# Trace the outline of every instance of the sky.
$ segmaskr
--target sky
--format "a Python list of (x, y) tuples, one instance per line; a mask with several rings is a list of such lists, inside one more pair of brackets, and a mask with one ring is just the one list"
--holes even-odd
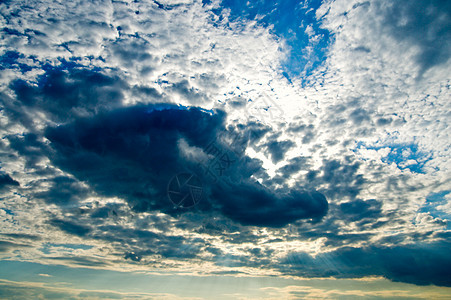
[(4, 0), (0, 5), (0, 298), (115, 299), (449, 299), (451, 295), (451, 168), (449, 123), (451, 119), (451, 1), (369, 0), (242, 1), (228, 0), (68, 1)]

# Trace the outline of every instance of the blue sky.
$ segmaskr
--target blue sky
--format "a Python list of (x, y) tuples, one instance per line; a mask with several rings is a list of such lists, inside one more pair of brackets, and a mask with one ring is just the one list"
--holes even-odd
[(98, 4), (83, 0), (67, 3), (10, 0), (0, 3), (0, 298), (89, 298), (216, 299), (392, 298), (445, 299), (450, 297), (450, 178), (449, 95), (451, 39), (451, 5), (446, 1), (360, 1), (352, 0), (304, 1), (238, 1), (218, 0), (102, 1)]
[[(231, 21), (245, 20), (257, 20), (259, 25), (270, 28), (270, 32), (285, 41), (287, 53), (285, 58), (281, 62), (282, 74), (289, 79), (292, 76), (304, 78), (312, 73), (313, 70), (324, 62), (331, 35), (329, 31), (321, 28), (321, 20), (316, 17), (316, 11), (321, 5), (322, 1), (279, 1), (281, 2), (267, 1), (245, 2), (243, 1), (221, 1), (221, 7), (215, 11), (219, 16), (223, 8), (230, 9)], [(311, 37), (315, 33), (313, 41)]]

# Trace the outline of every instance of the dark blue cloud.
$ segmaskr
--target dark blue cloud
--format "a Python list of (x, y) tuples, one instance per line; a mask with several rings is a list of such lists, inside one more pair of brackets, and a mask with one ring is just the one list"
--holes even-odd
[(321, 253), (314, 258), (305, 253), (292, 253), (285, 258), (282, 263), (291, 267), (285, 271), (302, 276), (332, 276), (340, 278), (353, 278), (365, 276), (383, 276), (391, 280), (396, 281), (411, 283), (419, 285), (426, 285), (433, 284), (441, 286), (451, 286), (451, 257), (449, 256), (450, 242), (441, 241), (428, 244), (422, 243), (413, 245), (390, 247), (382, 247), (374, 246), (359, 248), (346, 247), (329, 253)]
[(55, 256), (55, 257), (48, 256), (47, 259), (55, 261), (56, 263), (60, 262), (73, 264), (86, 267), (105, 267), (109, 264), (103, 261), (97, 260), (87, 257), (82, 257), (78, 256), (70, 257)]
[(117, 39), (112, 46), (112, 49), (116, 57), (120, 59), (127, 67), (133, 66), (133, 63), (141, 63), (144, 61), (148, 61), (152, 59), (152, 56), (147, 51), (150, 46), (148, 42), (135, 36), (128, 36), (130, 37)]
[[(132, 207), (139, 211), (144, 211), (158, 209), (171, 209), (171, 203), (167, 200), (166, 190), (169, 179), (185, 168), (194, 168), (195, 162), (185, 161), (179, 152), (178, 141), (182, 138), (187, 139), (192, 146), (205, 146), (210, 141), (214, 139), (215, 129), (224, 121), (221, 114), (211, 115), (198, 109), (187, 110), (173, 106), (169, 109), (158, 109), (152, 106), (146, 106), (129, 108), (121, 109), (89, 119), (81, 119), (72, 124), (55, 128), (49, 128), (46, 134), (58, 152), (52, 159), (56, 164), (72, 173), (81, 180), (85, 180), (98, 192), (104, 195), (114, 197), (125, 197)], [(153, 193), (149, 191), (157, 187)]]
[(68, 125), (50, 128), (46, 132), (46, 137), (51, 141), (54, 151), (50, 158), (57, 165), (87, 183), (98, 193), (107, 196), (124, 198), (135, 211), (159, 210), (176, 215), (180, 213), (167, 198), (167, 188), (169, 180), (184, 169), (197, 174), (206, 185), (205, 191), (209, 200), (201, 202), (196, 208), (202, 211), (219, 209), (223, 214), (235, 221), (247, 225), (279, 227), (302, 218), (320, 218), (327, 213), (327, 202), (324, 196), (317, 192), (308, 192), (301, 188), (272, 191), (252, 180), (251, 176), (261, 170), (261, 162), (244, 156), (239, 163), (232, 165), (224, 179), (214, 183), (199, 165), (198, 161), (186, 157), (180, 147), (179, 141), (183, 140), (199, 154), (203, 153), (211, 142), (217, 140), (218, 135), (224, 132), (224, 112), (211, 113), (195, 108), (169, 106), (140, 106), (120, 109), (91, 118), (79, 119)]
[(22, 135), (10, 135), (6, 137), (10, 143), (10, 147), (17, 152), (20, 156), (25, 158), (25, 169), (34, 169), (38, 168), (37, 164), (46, 157), (46, 148), (44, 144), (40, 140), (41, 137), (39, 135), (32, 133), (26, 133)]
[(138, 95), (139, 96), (143, 95), (154, 99), (160, 99), (162, 98), (162, 94), (160, 93), (154, 88), (143, 86), (137, 86), (133, 88), (133, 91), (134, 95)]
[(66, 177), (62, 176), (57, 176), (59, 177), (45, 179), (45, 182), (51, 186), (47, 189), (49, 190), (35, 193), (35, 197), (42, 199), (48, 203), (53, 203), (61, 206), (63, 205), (74, 204), (88, 196), (89, 192), (87, 188), (82, 186), (78, 181), (71, 178)]
[(301, 157), (296, 157), (289, 160), (287, 165), (284, 166), (278, 169), (278, 173), (279, 172), (284, 176), (288, 177), (301, 170), (307, 170), (311, 168), (311, 164), (309, 162), (309, 158), (300, 156)]
[(0, 174), (0, 189), (6, 186), (19, 186), (19, 183), (15, 180), (9, 175), (7, 174)]
[(271, 141), (266, 144), (267, 149), (267, 153), (268, 151), (273, 162), (273, 163), (277, 163), (281, 161), (284, 157), (286, 152), (296, 144), (292, 141), (288, 140), (282, 141), (278, 141), (274, 140), (272, 141)]
[(357, 126), (363, 125), (362, 124), (363, 122), (368, 121), (371, 119), (369, 113), (365, 110), (361, 108), (356, 108), (358, 109), (354, 109), (349, 115), (350, 120)]
[(213, 197), (219, 200), (224, 214), (246, 225), (256, 225), (274, 227), (280, 227), (293, 222), (299, 219), (312, 218), (321, 218), (326, 214), (328, 206), (326, 199), (320, 192), (308, 192), (300, 190), (282, 191), (271, 191), (257, 183), (248, 183), (230, 187), (221, 184), (213, 190)]
[(24, 244), (20, 244), (7, 241), (0, 241), (0, 253), (3, 252), (7, 252), (11, 250), (23, 247), (31, 247), (28, 245)]
[(416, 62), (420, 65), (419, 78), (429, 69), (438, 65), (447, 63), (451, 55), (451, 2), (446, 0), (432, 0), (415, 2), (409, 1), (395, 1), (384, 7), (383, 26), (385, 26), (387, 32), (398, 40), (409, 43), (413, 47), (418, 48), (419, 52), (416, 58)]
[[(20, 103), (6, 103), (10, 109), (8, 111), (12, 117), (20, 121), (24, 118), (24, 114), (23, 108), (25, 107), (32, 111), (40, 111), (45, 113), (49, 119), (58, 122), (64, 122), (74, 117), (84, 116), (96, 113), (116, 107), (120, 106), (123, 95), (122, 90), (128, 87), (119, 77), (110, 77), (95, 69), (88, 69), (79, 65), (75, 62), (62, 60), (60, 65), (56, 66), (46, 65), (42, 65), (42, 69), (46, 71), (43, 75), (39, 76), (37, 82), (34, 84), (21, 79), (14, 80), (10, 85)], [(18, 108), (14, 109), (16, 104)]]
[(340, 210), (344, 215), (346, 219), (353, 222), (357, 221), (361, 222), (369, 219), (373, 221), (379, 219), (382, 214), (382, 203), (379, 201), (373, 199), (364, 201), (359, 199), (353, 201), (340, 204)]
[(41, 237), (37, 235), (26, 234), (20, 233), (2, 233), (3, 236), (9, 237), (14, 239), (19, 240), (24, 239), (22, 240), (27, 240), (28, 243), (31, 239), (33, 241), (40, 240), (41, 240)]
[(310, 124), (308, 125), (301, 123), (300, 124), (292, 123), (287, 130), (290, 132), (299, 133), (303, 133), (304, 135), (302, 139), (302, 143), (305, 144), (311, 143), (314, 139), (316, 135), (314, 125)]
[(313, 186), (326, 183), (328, 186), (321, 191), (328, 197), (337, 198), (335, 199), (346, 197), (353, 199), (360, 193), (366, 180), (363, 174), (359, 174), (358, 172), (361, 162), (355, 161), (350, 157), (346, 157), (343, 161), (335, 159), (323, 161), (323, 165), (317, 170), (309, 170), (305, 177), (308, 182)]
[[(198, 256), (206, 245), (206, 241), (199, 238), (191, 238), (182, 236), (166, 235), (172, 228), (173, 226), (159, 227), (162, 233), (156, 233), (147, 230), (139, 229), (139, 224), (134, 224), (133, 228), (126, 227), (118, 225), (97, 225), (92, 221), (89, 229), (89, 233), (84, 237), (115, 244), (116, 251), (124, 254), (117, 256), (137, 262), (156, 255), (165, 258), (173, 258), (179, 260), (186, 260), (194, 258)], [(155, 227), (162, 224), (150, 222)]]
[(86, 226), (80, 225), (70, 221), (62, 220), (58, 219), (54, 219), (49, 221), (49, 224), (58, 228), (67, 233), (75, 235), (82, 237), (89, 233), (90, 232), (90, 228)]
[[(26, 56), (22, 54), (15, 51), (7, 51), (1, 56), (0, 57), (0, 70), (9, 69), (18, 69), (23, 73), (32, 70), (32, 67), (31, 67), (26, 64), (19, 62), (19, 59), (23, 58)], [(7, 28), (2, 29), (5, 33), (12, 34), (14, 33), (8, 32)]]
[(134, 252), (127, 252), (124, 257), (125, 259), (129, 259), (133, 261), (137, 262), (141, 261), (142, 257), (142, 256), (139, 255)]
[(188, 99), (193, 103), (199, 104), (208, 100), (205, 94), (204, 94), (198, 89), (193, 87), (189, 84), (188, 80), (182, 80), (179, 82), (171, 84), (170, 91), (180, 95)]

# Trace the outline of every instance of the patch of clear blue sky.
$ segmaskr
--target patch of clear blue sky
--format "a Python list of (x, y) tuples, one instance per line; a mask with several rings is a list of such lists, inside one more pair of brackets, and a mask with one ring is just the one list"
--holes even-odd
[[(357, 148), (358, 150), (362, 147), (372, 150), (378, 150), (386, 148), (390, 149), (388, 155), (382, 158), (382, 162), (389, 164), (395, 163), (399, 169), (403, 170), (407, 169), (415, 173), (420, 173), (425, 174), (424, 167), (427, 162), (432, 159), (431, 154), (419, 150), (417, 145), (413, 143), (407, 144), (397, 144), (378, 146), (365, 146), (364, 143), (358, 143)], [(416, 163), (409, 163), (413, 161)]]
[(6, 214), (10, 215), (14, 215), (16, 214), (12, 211), (8, 209), (4, 208), (1, 209), (3, 210), (7, 213)]
[[(255, 20), (261, 25), (267, 27), (272, 25), (271, 33), (272, 33), (285, 40), (290, 49), (287, 59), (282, 64), (283, 74), (290, 82), (290, 77), (296, 77), (300, 75), (309, 76), (326, 58), (327, 50), (331, 37), (330, 31), (320, 28), (320, 23), (316, 18), (316, 11), (322, 4), (322, 0), (301, 1), (292, 0), (274, 1), (270, 0), (252, 1), (230, 0), (222, 0), (222, 8), (213, 11), (220, 16), (223, 7), (230, 9), (230, 18), (232, 21), (241, 20)], [(305, 31), (307, 26), (311, 26), (315, 33), (321, 37), (318, 43), (310, 43), (309, 36)], [(306, 51), (307, 46), (312, 46), (312, 53), (310, 56)], [(203, 0), (204, 4), (210, 2), (209, 0)]]
[[(412, 172), (419, 173), (425, 173), (423, 170), (425, 163), (431, 159), (427, 154), (422, 152), (418, 150), (418, 146), (414, 144), (408, 144), (404, 145), (394, 145), (390, 147), (391, 151), (385, 158), (385, 162), (390, 163), (388, 164), (395, 163), (401, 169), (408, 169)], [(411, 160), (417, 161), (413, 164), (405, 163)]]
[(437, 209), (438, 206), (443, 205), (447, 203), (447, 199), (445, 197), (451, 192), (450, 190), (447, 190), (436, 193), (433, 193), (427, 196), (426, 199), (426, 203), (420, 208), (419, 212), (422, 213), (429, 213), (432, 217), (439, 218), (443, 220), (448, 220), (447, 229), (451, 229), (451, 215), (448, 213), (442, 210)]
[(18, 68), (20, 69), (22, 73), (29, 71), (33, 68), (25, 64), (19, 62), (19, 59), (24, 57), (24, 55), (14, 51), (7, 51), (1, 56), (0, 57), (0, 70), (9, 69), (14, 69)]

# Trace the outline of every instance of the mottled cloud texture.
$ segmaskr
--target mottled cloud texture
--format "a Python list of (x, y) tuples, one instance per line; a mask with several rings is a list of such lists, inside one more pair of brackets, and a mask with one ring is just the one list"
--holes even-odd
[[(5, 1), (0, 4), (0, 257), (5, 261), (108, 270), (169, 272), (173, 274), (254, 276), (273, 275), (283, 278), (337, 278), (341, 280), (382, 277), (394, 282), (450, 287), (450, 138), (449, 134), (450, 102), (451, 4), (447, 1), (298, 1), (251, 3), (196, 1), (77, 1), (73, 2)], [(127, 294), (50, 289), (34, 284), (13, 283), (3, 277), (0, 288), (8, 296), (16, 287), (25, 295), (65, 293), (79, 297), (140, 297)], [(174, 181), (189, 175), (196, 179), (196, 186), (180, 187), (196, 204), (189, 208), (174, 204)], [(268, 290), (289, 297), (327, 297), (312, 291), (305, 295), (293, 288)], [(41, 271), (39, 277), (49, 279), (53, 276)], [(155, 297), (176, 297), (162, 292)]]

